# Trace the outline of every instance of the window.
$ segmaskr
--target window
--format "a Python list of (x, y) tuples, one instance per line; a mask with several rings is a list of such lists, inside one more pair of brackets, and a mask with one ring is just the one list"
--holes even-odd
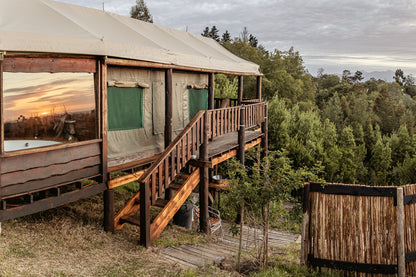
[(94, 86), (94, 76), (90, 73), (37, 73), (3, 72), (4, 90), (3, 94), (4, 106), (4, 132), (5, 136), (4, 147), (6, 152), (72, 142), (96, 139), (96, 110)]
[(207, 89), (189, 89), (189, 120), (193, 120), (191, 119), (201, 110), (207, 110), (208, 108), (208, 93)]
[(127, 130), (143, 128), (143, 89), (136, 87), (122, 87), (108, 87), (107, 93), (108, 113), (108, 131)]

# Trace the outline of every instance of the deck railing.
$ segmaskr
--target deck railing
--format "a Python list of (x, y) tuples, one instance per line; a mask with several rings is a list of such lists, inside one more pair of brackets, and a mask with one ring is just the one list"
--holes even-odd
[(233, 132), (239, 131), (241, 127), (241, 119), (242, 109), (245, 109), (245, 128), (249, 128), (261, 124), (265, 118), (265, 102), (256, 103), (256, 104), (204, 111), (199, 111), (193, 119), (171, 143), (159, 157), (141, 177), (138, 181), (148, 187), (151, 195), (151, 203), (154, 204), (155, 202), (185, 166), (190, 159), (198, 154), (199, 149), (204, 141), (204, 128), (206, 123), (208, 126), (208, 138), (211, 139)]

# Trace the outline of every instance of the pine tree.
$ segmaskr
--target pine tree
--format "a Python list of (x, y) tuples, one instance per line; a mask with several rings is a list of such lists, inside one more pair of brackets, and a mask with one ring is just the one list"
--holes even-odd
[(222, 37), (221, 41), (223, 42), (227, 42), (231, 41), (231, 36), (229, 32), (228, 31), (227, 29), (223, 34)]
[(136, 5), (132, 6), (131, 9), (130, 13), (130, 17), (133, 18), (147, 22), (152, 23), (153, 23), (153, 19), (144, 1), (145, 0), (136, 0)]

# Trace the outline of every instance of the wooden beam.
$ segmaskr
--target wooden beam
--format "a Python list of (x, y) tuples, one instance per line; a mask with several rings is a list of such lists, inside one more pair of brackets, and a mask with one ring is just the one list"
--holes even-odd
[(48, 72), (52, 73), (63, 72), (81, 72), (96, 73), (96, 59), (76, 58), (51, 58), (41, 57), (37, 58), (29, 57), (5, 57), (4, 62), (4, 72)]
[[(200, 217), (200, 228), (201, 232), (208, 234), (209, 232), (209, 223), (208, 202), (209, 172), (209, 168), (204, 166), (201, 170), (199, 187)], [(203, 161), (208, 161), (208, 149), (209, 127), (210, 123), (209, 122), (209, 113), (205, 111), (204, 118), (204, 126), (203, 139), (203, 143), (200, 148), (200, 159)]]
[(202, 73), (219, 73), (229, 75), (253, 76), (258, 76), (263, 74), (257, 73), (237, 72), (222, 70), (218, 70), (199, 68), (192, 67), (182, 66), (171, 64), (166, 64), (153, 62), (133, 60), (114, 58), (108, 58), (108, 65), (120, 66), (137, 67), (150, 68), (165, 69), (169, 69), (187, 71)]
[(264, 157), (268, 155), (268, 106), (267, 101), (264, 106), (264, 119), (261, 125), (261, 130), (263, 134), (262, 144), (261, 145), (263, 158)]
[(136, 161), (129, 162), (124, 164), (113, 166), (108, 168), (108, 172), (110, 173), (117, 172), (143, 166), (150, 164), (154, 161), (159, 158), (160, 154), (158, 154), (153, 156)]
[(208, 110), (211, 110), (215, 108), (214, 105), (214, 95), (215, 81), (215, 77), (214, 73), (209, 73), (208, 88)]
[(256, 94), (256, 98), (260, 101), (261, 101), (262, 95), (262, 76), (257, 76), (257, 81)]
[(173, 88), (172, 73), (173, 73), (172, 69), (167, 69), (165, 72), (165, 119), (164, 138), (165, 148), (167, 148), (171, 142), (172, 140), (172, 124), (173, 102)]
[[(237, 156), (237, 150), (233, 150), (214, 158), (212, 158), (210, 166), (211, 168), (218, 164), (219, 164), (235, 156)], [(262, 142), (262, 138), (259, 138), (255, 140), (245, 144), (244, 149), (247, 150), (261, 143)]]
[(144, 174), (145, 170), (141, 170), (141, 171), (134, 172), (134, 173), (122, 176), (108, 181), (108, 188), (111, 189), (127, 184), (132, 182), (136, 181)]
[(114, 190), (110, 189), (106, 189), (108, 190), (105, 190), (103, 195), (104, 205), (104, 230), (108, 232), (114, 232)]
[(101, 113), (101, 118), (100, 120), (101, 124), (102, 150), (101, 148), (102, 160), (101, 170), (102, 178), (102, 183), (107, 184), (108, 178), (108, 149), (107, 124), (108, 126), (107, 117), (107, 67), (106, 60), (105, 56), (101, 62), (100, 74), (101, 72), (101, 101), (100, 105)]
[(140, 184), (140, 244), (147, 248), (151, 245), (150, 234), (150, 188), (149, 179), (145, 182)]
[(242, 105), (243, 99), (243, 76), (239, 75), (241, 76), (238, 76), (238, 105)]
[(244, 164), (245, 160), (245, 109), (246, 111), (245, 106), (242, 106), (240, 109), (240, 124), (238, 132), (238, 144), (237, 157), (240, 162), (240, 163)]

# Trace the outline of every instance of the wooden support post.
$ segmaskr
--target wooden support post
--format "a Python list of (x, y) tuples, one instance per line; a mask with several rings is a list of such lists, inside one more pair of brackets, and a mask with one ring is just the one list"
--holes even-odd
[(262, 76), (257, 76), (257, 83), (256, 98), (260, 101), (261, 101), (262, 95)]
[(307, 257), (308, 253), (307, 253), (309, 249), (306, 246), (309, 240), (309, 233), (307, 232), (309, 224), (310, 210), (309, 200), (310, 194), (309, 195), (310, 190), (310, 186), (311, 185), (307, 184), (304, 186), (303, 205), (303, 218), (302, 222), (301, 239), (301, 251), (300, 264), (303, 265), (307, 265)]
[(405, 252), (405, 247), (404, 224), (404, 200), (403, 189), (404, 188), (401, 187), (397, 188), (397, 235), (398, 245), (397, 243), (398, 251), (398, 276), (401, 277), (405, 277), (406, 273)]
[(100, 118), (101, 125), (100, 127), (101, 129), (102, 146), (101, 151), (102, 152), (101, 159), (101, 182), (107, 184), (108, 176), (107, 150), (107, 123), (108, 125), (107, 118), (107, 70), (106, 57), (104, 57), (102, 61), (98, 64), (101, 64), (99, 71), (100, 80), (101, 80), (100, 84), (101, 101), (100, 105), (101, 113), (101, 120)]
[(238, 76), (238, 105), (241, 105), (243, 100), (243, 76)]
[(242, 106), (240, 109), (240, 124), (238, 132), (238, 148), (237, 157), (239, 161), (243, 164), (244, 164), (245, 160), (245, 106)]
[(268, 152), (268, 103), (266, 102), (264, 106), (264, 119), (261, 125), (261, 129), (263, 134), (263, 137), (261, 142), (262, 154), (263, 157), (267, 156)]
[[(201, 232), (209, 234), (209, 224), (208, 219), (209, 221), (208, 208), (208, 199), (209, 191), (208, 193), (209, 183), (209, 168), (205, 165), (200, 171), (199, 195), (200, 209), (200, 228)], [(209, 121), (208, 112), (205, 112), (204, 117), (204, 126), (203, 139), (203, 143), (200, 148), (200, 157), (201, 161), (208, 161), (208, 148), (209, 126)]]
[(172, 123), (173, 101), (173, 89), (172, 80), (173, 70), (170, 68), (165, 71), (165, 121), (164, 138), (165, 148), (167, 148), (171, 142), (172, 140)]
[[(5, 52), (0, 52), (0, 155), (4, 155), (4, 119), (3, 106), (4, 101), (3, 92), (3, 64), (4, 56)], [(0, 201), (2, 196), (1, 187), (1, 179), (0, 182)], [(0, 163), (0, 173), (1, 171), (1, 161)]]
[(144, 182), (146, 183), (141, 183), (140, 186), (140, 244), (147, 248), (148, 247), (149, 247), (151, 242), (150, 239), (150, 194), (149, 181)]
[(210, 110), (214, 109), (214, 92), (215, 84), (214, 85), (215, 78), (214, 80), (215, 76), (214, 73), (209, 73), (208, 90), (208, 110)]
[(112, 189), (108, 189), (104, 191), (104, 196), (103, 194), (104, 200), (104, 230), (108, 232), (114, 232), (114, 190)]

